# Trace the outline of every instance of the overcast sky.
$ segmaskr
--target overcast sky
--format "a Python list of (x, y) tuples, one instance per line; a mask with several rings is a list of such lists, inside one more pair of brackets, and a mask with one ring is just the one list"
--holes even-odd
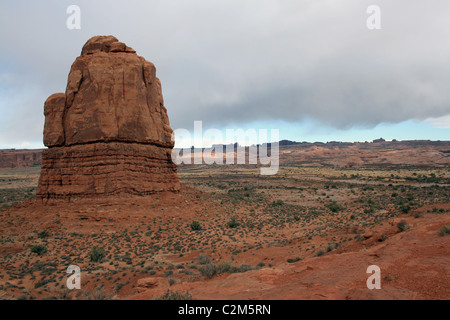
[[(42, 144), (43, 102), (54, 92), (64, 92), (70, 67), (89, 38), (96, 35), (114, 35), (156, 66), (172, 128), (192, 128), (194, 120), (203, 120), (203, 127), (229, 128), (259, 126), (280, 127), (280, 138), (302, 141), (320, 137), (320, 132), (330, 132), (336, 136), (358, 141), (361, 131), (382, 134), (379, 129), (398, 125), (396, 132), (412, 131), (404, 137), (448, 140), (450, 129), (450, 0), (338, 0), (248, 0), (74, 1), (19, 1), (0, 1), (0, 147), (38, 147)], [(81, 10), (81, 30), (69, 30), (66, 26), (67, 6), (77, 4)], [(368, 6), (376, 4), (381, 8), (381, 30), (369, 30), (366, 25)]]

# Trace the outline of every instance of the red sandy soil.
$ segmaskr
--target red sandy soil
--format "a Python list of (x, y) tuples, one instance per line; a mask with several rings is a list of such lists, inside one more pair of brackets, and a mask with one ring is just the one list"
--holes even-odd
[[(180, 291), (188, 290), (195, 299), (280, 299), (284, 300), (303, 299), (450, 299), (450, 237), (438, 236), (438, 231), (442, 226), (450, 223), (450, 215), (441, 216), (426, 216), (418, 219), (410, 218), (405, 221), (412, 226), (410, 230), (394, 234), (383, 242), (375, 241), (378, 230), (369, 235), (364, 249), (357, 245), (342, 252), (330, 253), (324, 256), (311, 258), (293, 263), (284, 263), (274, 267), (228, 275), (221, 275), (211, 280), (175, 284), (169, 289)], [(128, 299), (149, 299), (162, 295), (169, 287), (166, 280), (148, 278), (138, 281), (138, 289), (141, 293), (128, 297)], [(369, 265), (378, 265), (381, 270), (381, 289), (368, 290), (366, 283), (369, 276), (366, 272)], [(400, 219), (394, 219), (389, 223), (393, 225), (390, 232), (396, 232), (394, 226)]]
[[(196, 273), (189, 275), (173, 272), (174, 284), (170, 285), (167, 277), (162, 274), (168, 270), (166, 263), (174, 265), (195, 263), (202, 252), (215, 262), (230, 261), (231, 255), (225, 248), (234, 242), (235, 248), (245, 248), (244, 243), (257, 243), (258, 237), (270, 239), (268, 234), (250, 233), (236, 240), (226, 230), (218, 236), (226, 241), (214, 250), (212, 244), (204, 245), (214, 231), (215, 219), (224, 223), (229, 220), (224, 207), (217, 206), (217, 201), (206, 200), (206, 195), (194, 189), (184, 186), (180, 195), (168, 193), (145, 197), (109, 198), (100, 203), (98, 199), (48, 203), (45, 207), (39, 200), (32, 200), (12, 208), (0, 210), (2, 243), (0, 247), (2, 263), (0, 284), (4, 286), (3, 295), (17, 298), (26, 292), (38, 299), (47, 297), (64, 298), (67, 292), (62, 289), (66, 281), (65, 268), (73, 261), (82, 268), (83, 290), (92, 293), (101, 282), (110, 298), (129, 299), (154, 299), (163, 295), (168, 289), (180, 292), (189, 291), (193, 299), (450, 299), (450, 236), (439, 236), (438, 231), (445, 225), (450, 225), (450, 204), (439, 204), (444, 213), (435, 214), (430, 211), (436, 206), (423, 206), (411, 212), (420, 216), (401, 215), (387, 219), (373, 227), (360, 241), (352, 240), (332, 251), (316, 257), (311, 250), (307, 253), (298, 249), (306, 243), (301, 235), (302, 230), (292, 226), (278, 231), (288, 240), (285, 245), (270, 246), (266, 245), (241, 251), (233, 256), (234, 264), (246, 264), (254, 266), (259, 262), (266, 262), (261, 268), (241, 273), (219, 274), (208, 280)], [(187, 242), (199, 239), (198, 247), (192, 247), (183, 254), (157, 251), (146, 259), (165, 267), (152, 276), (134, 266), (140, 255), (138, 251), (142, 244), (149, 246), (150, 239), (160, 244), (177, 237), (183, 238), (182, 247), (188, 247)], [(134, 269), (129, 269), (123, 261), (114, 266), (115, 259), (110, 258), (104, 263), (93, 263), (88, 260), (89, 250), (94, 244), (108, 246), (124, 232), (144, 233), (148, 225), (155, 227), (151, 236), (129, 241), (120, 240), (116, 245), (118, 255), (130, 251)], [(36, 283), (41, 280), (41, 273), (14, 278), (25, 265), (33, 265), (52, 261), (59, 262), (54, 273), (61, 277), (55, 281), (54, 288), (48, 285), (36, 289)], [(366, 272), (368, 265), (378, 265), (381, 269), (381, 290), (369, 290), (366, 286), (366, 281), (369, 276)], [(331, 233), (323, 237), (313, 237), (312, 242), (316, 248), (320, 248), (343, 230), (331, 229)], [(113, 269), (124, 276), (119, 280), (128, 284), (114, 292), (114, 281), (108, 277)], [(47, 244), (48, 252), (39, 256), (29, 251), (29, 246), (43, 241)], [(199, 233), (185, 227), (193, 220), (201, 221), (206, 230)], [(48, 230), (51, 237), (45, 241), (36, 237), (36, 231)], [(404, 219), (410, 228), (401, 233), (396, 224)], [(292, 263), (286, 263), (286, 259), (302, 255), (302, 260)], [(67, 265), (61, 263), (61, 256), (70, 256)], [(80, 235), (66, 245), (71, 233)], [(155, 221), (159, 221), (160, 231), (156, 231)], [(70, 292), (70, 298), (77, 299), (74, 292)], [(80, 236), (87, 241), (79, 243)], [(77, 256), (83, 261), (75, 261)]]

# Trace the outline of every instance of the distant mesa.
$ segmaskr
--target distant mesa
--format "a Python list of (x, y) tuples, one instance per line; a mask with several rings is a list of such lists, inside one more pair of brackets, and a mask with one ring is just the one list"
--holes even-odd
[(51, 95), (44, 104), (45, 123), (44, 130), (44, 143), (48, 148), (43, 151), (42, 168), (37, 195), (41, 198), (64, 198), (78, 196), (96, 196), (120, 194), (131, 194), (142, 195), (165, 191), (178, 192), (180, 187), (175, 165), (171, 160), (171, 152), (173, 147), (172, 132), (164, 103), (160, 81), (156, 76), (156, 68), (152, 63), (137, 55), (136, 51), (111, 36), (97, 36), (88, 40), (82, 49), (81, 55), (73, 63), (68, 78), (66, 92)]
[(386, 140), (382, 138), (378, 138), (380, 139), (375, 139), (371, 142), (375, 143), (379, 143), (386, 142)]
[(42, 162), (42, 149), (32, 150), (24, 150), (8, 149), (6, 150), (0, 150), (0, 168), (21, 168), (36, 167), (40, 167)]

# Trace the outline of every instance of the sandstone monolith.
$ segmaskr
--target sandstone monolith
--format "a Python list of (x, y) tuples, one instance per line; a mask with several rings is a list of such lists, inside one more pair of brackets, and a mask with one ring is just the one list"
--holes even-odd
[(156, 68), (152, 63), (137, 55), (135, 51), (112, 36), (97, 36), (92, 38), (83, 46), (81, 54), (74, 62), (69, 73), (66, 92), (51, 95), (44, 104), (45, 123), (44, 130), (44, 143), (48, 148), (43, 151), (42, 167), (37, 196), (43, 199), (81, 197), (95, 197), (120, 194), (146, 195), (164, 191), (178, 192), (180, 188), (175, 165), (170, 158), (174, 144), (167, 111), (164, 105), (160, 80), (156, 76)]

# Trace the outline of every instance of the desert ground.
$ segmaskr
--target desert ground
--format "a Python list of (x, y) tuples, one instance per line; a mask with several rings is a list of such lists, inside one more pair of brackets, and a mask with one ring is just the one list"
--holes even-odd
[[(289, 163), (285, 161), (276, 176), (261, 176), (255, 165), (180, 165), (177, 170), (182, 186), (180, 194), (164, 193), (143, 197), (128, 196), (93, 199), (54, 200), (46, 203), (34, 198), (40, 171), (39, 166), (0, 170), (0, 298), (6, 299), (450, 299), (450, 171), (448, 166), (379, 165), (354, 167)], [(66, 284), (69, 275), (65, 272), (70, 264), (81, 267), (81, 289), (68, 290)], [(370, 264), (381, 268), (381, 289), (368, 290), (366, 283)]]

